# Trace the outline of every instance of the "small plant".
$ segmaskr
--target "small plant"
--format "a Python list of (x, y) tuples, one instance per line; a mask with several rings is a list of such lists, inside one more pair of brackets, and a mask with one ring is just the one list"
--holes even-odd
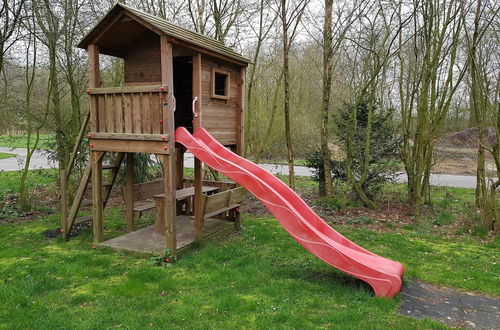
[(439, 225), (447, 225), (453, 223), (456, 219), (454, 214), (450, 212), (444, 211), (438, 213), (434, 221), (434, 224)]
[(166, 249), (164, 253), (164, 255), (158, 255), (150, 257), (149, 262), (151, 264), (158, 266), (168, 266), (176, 262), (177, 261), (177, 257), (176, 255), (172, 255), (172, 253), (171, 249)]
[(369, 217), (362, 215), (360, 216), (355, 218), (351, 218), (347, 220), (348, 225), (349, 224), (356, 225), (365, 224), (369, 224), (373, 223), (373, 219)]

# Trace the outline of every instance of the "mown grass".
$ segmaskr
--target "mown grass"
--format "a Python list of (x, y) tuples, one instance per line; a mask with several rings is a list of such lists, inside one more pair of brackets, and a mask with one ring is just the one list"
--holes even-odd
[[(16, 224), (0, 224), (0, 328), (38, 328), (42, 329), (65, 328), (252, 328), (425, 329), (444, 329), (444, 325), (428, 320), (417, 320), (396, 314), (402, 299), (397, 296), (391, 300), (374, 297), (369, 286), (323, 263), (298, 245), (271, 216), (244, 215), (244, 228), (241, 233), (211, 243), (180, 258), (177, 263), (166, 267), (153, 266), (147, 258), (93, 247), (90, 228), (83, 231), (81, 235), (68, 241), (45, 238), (42, 232), (59, 227), (59, 215), (55, 214)], [(466, 236), (446, 239), (437, 232), (422, 230), (417, 222), (414, 228), (393, 228), (382, 233), (347, 225), (335, 228), (360, 245), (374, 252), (403, 263), (406, 267), (405, 282), (415, 279), (464, 290), (498, 296), (500, 267), (498, 258), (499, 240), (486, 245)], [(436, 212), (460, 212), (473, 195), (473, 191), (450, 188), (434, 189)], [(124, 234), (124, 216), (120, 207), (107, 207), (106, 212), (106, 238)], [(58, 178), (55, 170), (33, 171), (29, 184), (32, 189), (53, 184)], [(16, 188), (19, 173), (0, 173), (0, 197)], [(383, 188), (387, 198), (402, 195), (403, 185), (393, 185)], [(317, 189), (315, 183), (306, 178), (297, 178), (298, 189)], [(145, 226), (153, 222), (153, 213), (138, 220), (138, 226)], [(368, 223), (370, 219), (359, 218), (360, 223)]]
[[(353, 329), (368, 328), (431, 328), (440, 329), (445, 327), (433, 321), (407, 318), (396, 313), (401, 299), (388, 300), (374, 297), (368, 286), (322, 263), (299, 246), (279, 225), (273, 218), (245, 216), (245, 228), (242, 233), (210, 244), (181, 258), (176, 264), (168, 267), (151, 266), (147, 259), (99, 248), (92, 249), (90, 230), (67, 242), (57, 239), (44, 239), (42, 232), (57, 226), (58, 219), (56, 215), (39, 220), (15, 225), (3, 225), (0, 234), (0, 300), (4, 306), (0, 310), (0, 324), (6, 328), (111, 328), (115, 327), (134, 328), (217, 328), (331, 328)], [(394, 241), (392, 236), (371, 242), (372, 236), (362, 239), (368, 233), (352, 230), (348, 232), (369, 245), (377, 252), (384, 252), (402, 244), (403, 238)], [(108, 213), (108, 234), (115, 235), (124, 227), (120, 212), (110, 209)]]
[(15, 154), (7, 153), (0, 152), (0, 160), (10, 158), (15, 157)]
[[(43, 169), (39, 170), (31, 170), (27, 178), (26, 185), (29, 190), (33, 190), (42, 187), (52, 185), (57, 181), (58, 177), (57, 170), (55, 169)], [(19, 182), (21, 174), (20, 171), (10, 171), (8, 172), (0, 171), (0, 201), (7, 194), (13, 194), (18, 192)]]
[[(19, 148), (26, 148), (27, 139), (27, 135), (0, 135), (0, 147)], [(50, 149), (50, 144), (53, 138), (54, 134), (41, 134), (39, 144), (37, 149)]]

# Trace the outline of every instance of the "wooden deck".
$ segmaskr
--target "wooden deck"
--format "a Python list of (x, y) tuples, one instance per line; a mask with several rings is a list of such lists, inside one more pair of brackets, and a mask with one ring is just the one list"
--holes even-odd
[[(103, 242), (97, 245), (110, 247), (116, 250), (123, 250), (138, 253), (148, 254), (157, 253), (164, 253), (166, 246), (166, 241), (165, 236), (154, 232), (154, 225), (152, 225), (126, 234)], [(177, 245), (178, 254), (193, 246), (195, 239), (195, 233), (194, 218), (190, 216), (181, 215), (176, 217)], [(203, 240), (208, 241), (211, 239), (234, 231), (235, 223), (230, 221), (212, 218), (208, 218), (204, 220), (203, 231)]]

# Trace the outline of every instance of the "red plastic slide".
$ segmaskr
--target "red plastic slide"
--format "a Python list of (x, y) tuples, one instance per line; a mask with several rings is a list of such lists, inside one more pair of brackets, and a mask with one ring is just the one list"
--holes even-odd
[(323, 221), (298, 195), (279, 179), (259, 166), (228, 150), (211, 136), (204, 128), (197, 128), (192, 136), (184, 127), (179, 127), (175, 133), (176, 142), (183, 144), (193, 155), (209, 166), (227, 176), (244, 187), (261, 201), (265, 205), (292, 237), (310, 252), (328, 264), (354, 276), (366, 282), (373, 288), (375, 295), (390, 298), (399, 292), (402, 283), (401, 278), (404, 272), (404, 267), (400, 263), (374, 254), (360, 247), (340, 234)]

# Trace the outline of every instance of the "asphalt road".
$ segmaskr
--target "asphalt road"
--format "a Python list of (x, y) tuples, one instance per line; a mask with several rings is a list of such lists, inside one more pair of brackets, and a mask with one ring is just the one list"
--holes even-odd
[[(442, 186), (466, 188), (476, 188), (476, 177), (474, 176), (438, 174), (432, 174), (430, 179), (431, 185), (438, 186)], [(16, 154), (16, 157), (0, 160), (0, 171), (16, 171), (21, 169), (26, 158), (26, 149), (21, 149), (19, 148), (13, 149), (5, 147), (0, 147), (0, 152)], [(30, 169), (56, 168), (56, 164), (49, 161), (46, 154), (42, 151), (36, 151), (34, 154), (30, 164)], [(258, 164), (273, 174), (279, 174), (288, 175), (288, 165), (270, 164)], [(303, 166), (295, 166), (295, 174), (298, 176), (313, 176), (313, 169)], [(185, 158), (185, 167), (190, 168), (194, 168), (194, 159), (193, 155), (186, 153)], [(402, 173), (398, 177), (397, 182), (406, 182), (406, 174)]]

